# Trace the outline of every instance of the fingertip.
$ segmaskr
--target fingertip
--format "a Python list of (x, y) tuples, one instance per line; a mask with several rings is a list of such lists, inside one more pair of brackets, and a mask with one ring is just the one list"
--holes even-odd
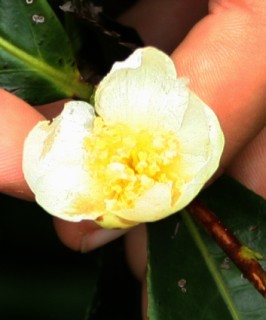
[(71, 99), (64, 99), (62, 100), (57, 101), (47, 104), (38, 106), (38, 107), (35, 108), (44, 116), (48, 119), (52, 119), (56, 117), (63, 110), (64, 106), (65, 103), (71, 101)]
[(64, 245), (68, 247), (73, 250), (83, 252), (81, 253), (86, 253), (100, 247), (117, 238), (124, 234), (126, 231), (125, 229), (121, 230), (111, 230), (103, 229), (96, 224), (92, 221), (71, 222), (62, 220), (58, 218), (54, 218), (54, 223), (57, 234)]
[(30, 190), (25, 181), (22, 170), (22, 157), (24, 141), (29, 132), (36, 123), (44, 119), (43, 116), (34, 109), (26, 102), (2, 89), (0, 89), (0, 100), (1, 102), (0, 107), (1, 111), (0, 124), (0, 192), (12, 195), (20, 198), (33, 199), (33, 195)]
[(233, 161), (228, 168), (226, 172), (248, 188), (256, 193), (262, 197), (266, 199), (266, 173), (265, 169), (266, 149), (266, 126), (256, 137)]
[(98, 227), (94, 222), (89, 221), (75, 222), (71, 222), (63, 220), (58, 218), (54, 218), (54, 225), (58, 236), (64, 245), (75, 251), (81, 251), (81, 245), (83, 237), (87, 235), (87, 234), (91, 234), (100, 229), (99, 225)]
[(146, 271), (147, 263), (147, 236), (145, 224), (141, 224), (133, 228), (126, 234), (125, 241), (126, 251), (128, 263), (133, 273), (138, 280), (141, 281), (144, 279)]

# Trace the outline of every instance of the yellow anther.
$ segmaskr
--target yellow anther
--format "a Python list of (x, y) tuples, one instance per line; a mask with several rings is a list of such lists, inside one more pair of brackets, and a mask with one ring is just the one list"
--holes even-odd
[[(107, 209), (111, 211), (133, 207), (136, 200), (156, 183), (169, 183), (178, 189), (178, 183), (173, 183), (179, 179), (178, 175), (180, 163), (178, 152), (178, 141), (174, 133), (164, 130), (153, 132), (147, 130), (143, 131), (134, 130), (123, 124), (116, 124), (108, 127), (101, 118), (97, 116), (92, 134), (85, 139), (84, 146), (87, 152), (86, 164), (86, 168), (91, 175), (95, 184), (99, 186), (103, 185), (107, 186), (102, 191), (102, 198), (100, 202), (105, 203)], [(173, 190), (173, 197), (177, 197), (178, 191)], [(99, 201), (99, 198), (94, 201)]]

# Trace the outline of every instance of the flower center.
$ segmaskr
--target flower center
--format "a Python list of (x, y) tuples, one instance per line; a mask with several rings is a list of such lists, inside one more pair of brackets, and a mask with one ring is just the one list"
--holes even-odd
[(108, 127), (104, 122), (102, 118), (98, 117), (95, 120), (93, 131), (91, 135), (85, 138), (84, 145), (87, 152), (85, 163), (86, 170), (89, 171), (92, 178), (101, 194), (101, 198), (104, 203), (104, 208), (109, 211), (120, 210), (133, 207), (137, 199), (157, 183), (168, 183), (172, 188), (172, 196), (175, 201), (179, 194), (177, 186), (178, 184), (180, 169), (180, 155), (178, 154), (179, 144), (176, 135), (171, 131), (160, 130), (153, 132), (146, 130), (135, 130), (130, 128), (124, 124), (116, 124)]

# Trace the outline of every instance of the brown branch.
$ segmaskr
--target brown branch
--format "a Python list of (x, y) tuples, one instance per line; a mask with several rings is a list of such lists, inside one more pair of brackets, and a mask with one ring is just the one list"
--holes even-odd
[(198, 200), (194, 200), (187, 208), (190, 213), (204, 228), (215, 240), (231, 260), (240, 270), (245, 278), (249, 280), (261, 294), (266, 299), (266, 273), (258, 262), (257, 260), (264, 258), (260, 254), (252, 250), (240, 242), (221, 222), (212, 211), (211, 211), (202, 203)]

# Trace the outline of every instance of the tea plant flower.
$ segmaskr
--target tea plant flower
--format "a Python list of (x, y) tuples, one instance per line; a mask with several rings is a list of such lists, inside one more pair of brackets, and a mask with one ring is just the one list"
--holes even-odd
[(136, 50), (125, 62), (115, 63), (110, 72), (100, 83), (95, 94), (95, 108), (86, 102), (74, 101), (66, 103), (63, 112), (51, 122), (43, 120), (31, 131), (25, 143), (23, 165), (24, 175), (38, 202), (47, 212), (69, 221), (92, 220), (107, 228), (126, 228), (144, 222), (159, 220), (184, 208), (199, 192), (218, 167), (224, 143), (223, 135), (218, 121), (213, 111), (188, 89), (186, 79), (177, 77), (175, 66), (169, 57), (155, 48), (149, 47)]

